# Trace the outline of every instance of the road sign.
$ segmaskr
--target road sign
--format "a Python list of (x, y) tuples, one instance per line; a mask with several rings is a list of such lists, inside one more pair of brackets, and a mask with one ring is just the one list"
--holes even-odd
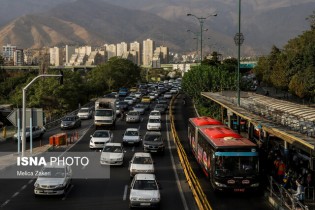
[[(26, 126), (30, 126), (31, 110), (32, 112), (32, 125), (35, 126), (43, 126), (44, 122), (43, 108), (36, 108), (30, 109), (32, 108), (26, 108)], [(20, 125), (21, 127), (22, 121), (22, 109), (14, 109), (7, 117), (8, 120), (16, 127), (18, 126), (17, 119), (19, 118)]]

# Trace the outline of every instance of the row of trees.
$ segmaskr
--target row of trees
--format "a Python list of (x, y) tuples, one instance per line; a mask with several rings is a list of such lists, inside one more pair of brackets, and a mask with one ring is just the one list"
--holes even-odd
[(215, 118), (220, 119), (220, 107), (215, 103), (208, 100), (201, 96), (200, 92), (215, 92), (225, 90), (236, 90), (236, 76), (237, 59), (227, 59), (222, 63), (217, 60), (216, 61), (216, 57), (212, 57), (212, 59), (205, 59), (201, 65), (192, 68), (191, 70), (184, 74), (182, 81), (182, 87), (183, 91), (187, 94), (193, 99), (195, 104), (201, 115), (206, 115), (211, 116)]
[[(70, 111), (77, 109), (79, 104), (84, 104), (90, 101), (91, 98), (101, 96), (110, 91), (115, 90), (123, 86), (130, 87), (145, 79), (140, 76), (145, 74), (141, 72), (145, 71), (129, 60), (116, 57), (114, 57), (104, 64), (98, 66), (94, 69), (88, 72), (80, 71), (75, 72), (69, 71), (64, 71), (64, 80), (63, 85), (60, 85), (58, 78), (50, 77), (41, 78), (31, 85), (27, 91), (27, 107), (40, 107), (44, 109), (46, 115), (49, 119), (64, 115)], [(16, 107), (22, 107), (22, 88), (26, 86), (32, 79), (38, 75), (38, 72), (7, 72), (3, 70), (0, 73), (0, 104), (7, 103), (12, 104)], [(59, 72), (55, 72), (49, 69), (48, 74), (59, 74)]]
[(315, 100), (315, 24), (315, 10), (309, 18), (311, 25), (311, 30), (305, 32), (299, 36), (291, 40), (285, 45), (283, 50), (281, 50), (275, 46), (272, 47), (270, 54), (259, 58), (258, 63), (254, 70), (259, 81), (283, 91), (289, 92), (303, 99)]

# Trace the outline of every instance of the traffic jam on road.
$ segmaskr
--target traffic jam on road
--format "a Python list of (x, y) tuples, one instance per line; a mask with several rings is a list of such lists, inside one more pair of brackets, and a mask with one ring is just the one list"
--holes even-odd
[[(165, 99), (164, 94), (170, 90), (176, 88), (180, 91), (180, 83), (176, 81), (166, 83), (157, 83), (141, 84), (137, 89), (133, 88), (134, 92), (130, 92), (126, 87), (119, 91), (108, 94), (103, 97), (96, 100), (95, 108), (92, 112), (90, 107), (85, 107), (80, 110), (76, 116), (68, 116), (63, 118), (58, 131), (63, 132), (62, 130), (70, 131), (73, 129), (81, 129), (86, 130), (85, 134), (76, 144), (71, 147), (67, 148), (67, 152), (92, 152), (99, 155), (98, 165), (110, 167), (110, 178), (104, 181), (104, 185), (111, 185), (110, 182), (124, 184), (123, 196), (124, 204), (120, 204), (126, 207), (126, 201), (129, 208), (138, 207), (160, 207), (162, 199), (165, 197), (165, 203), (172, 203), (172, 201), (166, 201), (172, 197), (181, 201), (178, 191), (175, 196), (173, 190), (176, 189), (176, 181), (172, 180), (173, 185), (171, 190), (160, 190), (162, 185), (170, 185), (166, 179), (174, 178), (169, 154), (165, 153), (168, 144), (165, 141), (167, 137), (166, 116), (170, 99), (168, 95)], [(73, 176), (75, 170), (66, 165), (61, 166), (50, 165), (50, 167), (43, 167), (39, 176), (26, 187), (33, 185), (33, 194), (39, 199), (49, 202), (49, 195), (60, 195), (55, 199), (60, 199), (64, 201), (71, 199), (82, 191), (89, 191), (87, 187), (79, 189), (86, 182), (81, 179), (75, 179)], [(20, 206), (15, 202), (11, 202), (4, 205), (7, 206)], [(113, 204), (112, 208), (119, 209), (126, 209), (117, 204)], [(32, 202), (35, 208), (39, 207), (37, 201)], [(110, 196), (111, 192), (107, 192), (97, 191)], [(92, 185), (99, 179), (91, 179)], [(165, 173), (164, 168), (170, 168), (169, 172)], [(168, 209), (164, 203), (162, 209)], [(104, 191), (111, 191), (107, 187)], [(117, 186), (113, 186), (113, 192)], [(173, 91), (172, 96), (177, 92)], [(24, 189), (21, 193), (25, 193)], [(172, 205), (166, 204), (171, 207)]]

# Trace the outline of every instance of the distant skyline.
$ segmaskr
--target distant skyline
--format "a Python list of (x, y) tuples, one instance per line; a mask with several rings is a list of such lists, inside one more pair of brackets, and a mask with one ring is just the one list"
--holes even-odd
[[(209, 37), (204, 43), (204, 52), (209, 51), (209, 46), (224, 53), (235, 57), (237, 53), (233, 38), (237, 31), (238, 17), (238, 2), (230, 0), (225, 1), (215, 0), (210, 1), (206, 0), (135, 0), (131, 1), (121, 0), (79, 0), (72, 4), (73, 0), (57, 0), (52, 2), (48, 0), (4, 0), (0, 9), (0, 44), (4, 45), (8, 43), (23, 47), (28, 45), (33, 47), (46, 45), (51, 46), (64, 43), (73, 44), (89, 44), (98, 45), (102, 42), (107, 43), (131, 42), (133, 40), (141, 41), (148, 37), (152, 37), (158, 45), (164, 43), (174, 52), (196, 51), (196, 43), (191, 34), (187, 34), (186, 30), (199, 31), (200, 27), (197, 20), (187, 16), (188, 12), (200, 17), (204, 17), (213, 12), (217, 12), (218, 17), (205, 19), (204, 28), (210, 29), (204, 35), (205, 39)], [(291, 39), (310, 29), (309, 22), (305, 19), (311, 15), (315, 8), (315, 0), (302, 0), (298, 1), (286, 0), (242, 0), (241, 31), (244, 35), (245, 39), (241, 49), (242, 56), (260, 55), (269, 53), (273, 45), (281, 48)], [(115, 25), (111, 19), (115, 19)], [(33, 14), (27, 16), (24, 14)]]

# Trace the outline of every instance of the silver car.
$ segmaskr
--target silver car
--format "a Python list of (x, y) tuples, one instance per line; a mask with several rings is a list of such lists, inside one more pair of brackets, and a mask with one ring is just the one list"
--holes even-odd
[(159, 208), (161, 199), (160, 190), (159, 192), (159, 187), (154, 174), (136, 174), (131, 183), (130, 190), (130, 197), (129, 195), (130, 205), (129, 203), (130, 208), (135, 207), (152, 207)]
[(141, 115), (145, 113), (145, 106), (144, 105), (139, 103), (140, 104), (136, 104), (133, 108), (134, 111), (138, 111)]
[(127, 128), (123, 136), (123, 144), (139, 144), (141, 141), (141, 137), (140, 132), (138, 128)]
[(131, 110), (133, 111), (129, 111), (126, 116), (126, 122), (140, 122), (140, 113), (137, 111)]

